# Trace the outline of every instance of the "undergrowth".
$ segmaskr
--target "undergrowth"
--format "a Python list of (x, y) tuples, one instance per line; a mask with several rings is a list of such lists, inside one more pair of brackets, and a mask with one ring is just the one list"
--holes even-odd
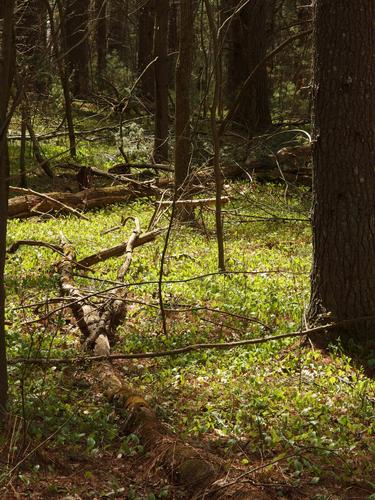
[[(259, 461), (271, 464), (265, 469), (271, 473), (275, 466), (293, 486), (323, 484), (338, 478), (343, 482), (364, 481), (369, 495), (375, 492), (373, 477), (375, 421), (374, 417), (375, 385), (337, 346), (327, 355), (294, 338), (224, 351), (202, 350), (179, 356), (119, 363), (124, 376), (150, 399), (160, 416), (179, 435), (202, 442), (246, 470)], [(305, 328), (305, 312), (308, 299), (311, 256), (308, 204), (309, 194), (302, 190), (292, 193), (278, 186), (235, 183), (225, 187), (233, 202), (225, 208), (225, 242), (227, 274), (218, 274), (213, 212), (197, 213), (197, 227), (174, 227), (165, 260), (163, 300), (167, 318), (167, 335), (162, 331), (158, 301), (158, 284), (161, 253), (165, 236), (136, 250), (127, 280), (129, 304), (126, 323), (120, 328), (116, 352), (128, 353), (164, 350), (201, 342), (226, 342), (296, 331)], [(17, 456), (26, 438), (38, 443), (49, 437), (49, 446), (98, 457), (106, 450), (127, 456), (144, 453), (136, 438), (123, 436), (110, 406), (89, 391), (83, 367), (62, 367), (58, 365), (46, 369), (19, 365), (10, 365), (11, 413), (19, 418), (12, 440), (13, 455)], [(47, 249), (22, 247), (16, 254), (8, 256), (6, 273), (9, 358), (38, 356), (58, 358), (75, 355), (80, 345), (78, 332), (64, 311), (49, 316), (55, 304), (44, 304), (45, 300), (59, 295), (55, 264), (58, 257)], [(154, 208), (147, 203), (139, 201), (130, 205), (120, 205), (88, 213), (89, 222), (68, 216), (45, 220), (9, 221), (8, 244), (20, 239), (35, 239), (57, 243), (62, 232), (74, 245), (80, 258), (125, 241), (132, 230), (130, 223), (119, 231), (104, 233), (108, 229), (118, 225), (122, 217), (136, 215), (145, 231)], [(95, 267), (95, 271), (77, 279), (89, 292), (111, 287), (122, 258), (109, 260)], [(165, 228), (168, 223), (167, 215), (159, 224)]]

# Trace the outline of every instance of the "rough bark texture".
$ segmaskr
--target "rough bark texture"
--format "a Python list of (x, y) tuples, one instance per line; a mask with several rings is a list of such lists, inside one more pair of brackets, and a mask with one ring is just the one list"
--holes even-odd
[[(153, 58), (154, 23), (155, 11), (155, 5), (154, 0), (148, 0), (140, 10), (138, 32), (138, 73), (141, 74)], [(154, 68), (150, 67), (143, 74), (141, 81), (141, 89), (144, 96), (153, 101), (154, 99)]]
[(168, 54), (169, 76), (169, 84), (170, 88), (175, 89), (175, 70), (176, 66), (179, 43), (179, 32), (178, 28), (179, 8), (179, 0), (171, 0), (170, 5), (169, 23), (168, 38)]
[(95, 32), (96, 54), (96, 77), (99, 88), (103, 87), (103, 77), (105, 76), (106, 68), (107, 46), (107, 0), (95, 0)]
[(183, 189), (187, 182), (189, 174), (191, 158), (191, 138), (190, 125), (191, 105), (190, 101), (191, 83), (191, 78), (193, 62), (193, 44), (194, 8), (192, 0), (181, 0), (180, 5), (180, 31), (179, 52), (176, 70), (176, 109), (175, 113), (176, 119), (175, 171), (175, 186), (181, 196)]
[(88, 86), (89, 82), (89, 57), (88, 34), (88, 24), (89, 0), (67, 0), (64, 19), (65, 23), (65, 29), (67, 56), (66, 56), (69, 72), (72, 76), (72, 92), (75, 97), (87, 97), (89, 90)]
[[(138, 434), (146, 450), (155, 453), (157, 463), (164, 467), (168, 472), (173, 480), (193, 492), (200, 490), (214, 481), (221, 468), (221, 462), (213, 456), (203, 451), (198, 450), (173, 436), (159, 420), (155, 413), (147, 402), (135, 389), (121, 380), (117, 375), (112, 364), (108, 362), (104, 362), (97, 365), (94, 370), (94, 379), (98, 384), (99, 388), (114, 404), (117, 411), (127, 424), (124, 431)], [(74, 248), (65, 242), (63, 246), (64, 256), (58, 266), (60, 275), (61, 294), (72, 299), (70, 308), (78, 326), (84, 337), (84, 345), (86, 349), (93, 350), (95, 354), (100, 356), (110, 354), (110, 345), (115, 342), (115, 333), (118, 325), (124, 320), (126, 313), (126, 304), (125, 299), (127, 292), (126, 287), (109, 292), (108, 297), (93, 306), (92, 299), (86, 300), (85, 296), (74, 281), (74, 273), (76, 266), (76, 261)], [(126, 258), (117, 275), (118, 281), (122, 281), (130, 265), (133, 248), (137, 245), (140, 234), (140, 229), (136, 220), (136, 227), (126, 245)]]
[[(115, 203), (128, 202), (140, 196), (145, 196), (155, 194), (155, 191), (151, 188), (146, 186), (142, 186), (137, 189), (133, 189), (123, 186), (115, 186), (113, 187), (86, 189), (77, 193), (63, 193), (59, 192), (46, 194), (50, 199), (33, 194), (15, 197), (9, 200), (9, 218), (26, 218), (57, 211), (65, 213), (70, 211), (61, 206), (62, 203), (72, 208), (84, 211), (93, 208), (100, 208)], [(57, 203), (52, 202), (53, 198)]]
[(15, 31), (18, 54), (19, 66), (21, 75), (26, 68), (27, 76), (25, 84), (27, 90), (33, 90), (38, 94), (45, 94), (48, 89), (50, 80), (46, 66), (47, 57), (47, 19), (45, 6), (43, 0), (30, 0), (27, 2), (19, 2), (16, 12), (16, 18)]
[[(317, 0), (315, 7), (315, 51), (313, 185), (314, 198), (313, 223), (313, 263), (311, 301), (309, 313), (310, 324), (318, 324), (328, 320), (335, 321), (375, 314), (375, 219), (374, 215), (375, 199), (375, 137), (374, 133), (375, 111), (372, 104), (375, 100), (375, 32), (372, 25), (375, 15), (375, 0), (370, 0)], [(337, 333), (363, 341), (375, 339), (375, 323), (370, 322), (357, 328), (352, 327)]]
[[(269, 8), (268, 0), (252, 0), (246, 4), (230, 22), (229, 35), (229, 44), (227, 74), (227, 92), (230, 101), (229, 105), (235, 101), (235, 97), (241, 86), (253, 69), (266, 55), (267, 42), (266, 23)], [(269, 106), (268, 78), (266, 65), (258, 70), (233, 119), (247, 127), (250, 133), (258, 133), (269, 129), (272, 124)], [(237, 1), (230, 0), (225, 3), (232, 8), (224, 10), (227, 16), (232, 14), (238, 3)]]
[(5, 332), (5, 298), (4, 275), (6, 244), (7, 218), (8, 182), (9, 172), (9, 162), (7, 142), (7, 134), (8, 122), (7, 117), (13, 73), (14, 48), (13, 45), (13, 22), (14, 0), (3, 0), (0, 10), (1, 44), (0, 85), (0, 417), (2, 417), (6, 408), (8, 391), (6, 351)]
[(169, 0), (157, 0), (155, 11), (155, 27), (154, 50), (154, 55), (158, 58), (155, 64), (155, 133), (154, 156), (154, 161), (159, 162), (168, 161), (168, 140), (169, 128), (168, 105), (168, 28), (169, 6)]

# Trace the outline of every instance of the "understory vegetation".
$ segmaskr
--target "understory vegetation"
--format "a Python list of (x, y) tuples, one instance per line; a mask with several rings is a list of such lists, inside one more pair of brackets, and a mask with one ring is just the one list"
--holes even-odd
[[(224, 350), (204, 349), (178, 355), (112, 361), (116, 371), (133, 384), (148, 400), (171, 431), (223, 457), (232, 472), (243, 472), (243, 480), (261, 485), (274, 498), (331, 498), (336, 490), (340, 498), (352, 489), (364, 497), (375, 495), (373, 471), (375, 422), (374, 417), (375, 385), (360, 366), (336, 347), (328, 354), (316, 349), (303, 336)], [(309, 213), (311, 193), (306, 189), (244, 181), (231, 181), (224, 188), (231, 201), (225, 206), (224, 221), (227, 272), (217, 273), (214, 213), (210, 208), (196, 209), (196, 222), (193, 226), (174, 223), (165, 255), (162, 294), (167, 330), (163, 331), (160, 315), (159, 272), (165, 240), (165, 231), (154, 241), (134, 250), (133, 261), (125, 285), (128, 289), (126, 322), (119, 328), (115, 352), (126, 354), (166, 351), (192, 344), (227, 342), (259, 338), (305, 330), (304, 314), (308, 300), (311, 257)], [(8, 256), (6, 269), (8, 344), (12, 426), (2, 446), (8, 464), (1, 477), (3, 487), (14, 482), (26, 492), (40, 490), (41, 498), (66, 493), (96, 497), (167, 498), (183, 496), (169, 484), (160, 470), (155, 468), (136, 434), (126, 434), (123, 423), (102, 396), (89, 390), (88, 363), (12, 364), (12, 359), (45, 358), (60, 360), (75, 357), (80, 345), (80, 332), (62, 304), (52, 300), (60, 295), (56, 264), (59, 257), (46, 248), (23, 247)], [(130, 204), (121, 204), (86, 213), (87, 221), (73, 215), (9, 221), (8, 244), (27, 239), (58, 243), (62, 234), (75, 246), (78, 259), (126, 241), (132, 232), (131, 221), (121, 224), (129, 217), (138, 217), (142, 231), (146, 231), (156, 205), (144, 199)], [(101, 263), (88, 273), (78, 272), (77, 282), (89, 294), (103, 294), (114, 286), (121, 256)], [(135, 474), (123, 489), (121, 466), (111, 467), (104, 480), (97, 471), (98, 463), (126, 464), (135, 471), (145, 461), (148, 465), (140, 478)], [(164, 229), (169, 226), (170, 210), (165, 211), (157, 226)], [(366, 367), (370, 372), (375, 362), (375, 352), (369, 352)], [(74, 473), (67, 473), (66, 457), (75, 464)], [(40, 452), (30, 453), (43, 443)], [(84, 149), (80, 156), (87, 162)]]

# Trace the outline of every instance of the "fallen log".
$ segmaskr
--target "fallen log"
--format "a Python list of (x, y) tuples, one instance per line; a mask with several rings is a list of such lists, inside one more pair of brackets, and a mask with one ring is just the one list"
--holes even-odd
[[(131, 177), (121, 174), (111, 173), (111, 171), (107, 171), (100, 169), (96, 167), (84, 166), (72, 163), (59, 163), (53, 166), (56, 168), (72, 170), (77, 172), (76, 179), (79, 183), (80, 180), (79, 177), (83, 171), (86, 173), (87, 177), (95, 176), (104, 178), (121, 183), (129, 183), (137, 185), (143, 185), (148, 183), (152, 183), (155, 181), (152, 178), (146, 181), (141, 181)], [(90, 186), (82, 186), (85, 187), (92, 187)]]
[[(122, 255), (126, 252), (127, 243), (123, 243), (114, 247), (109, 248), (96, 253), (84, 258), (77, 262), (77, 266), (82, 268), (87, 268), (92, 266), (98, 263), (113, 257), (118, 257)], [(143, 234), (138, 237), (134, 243), (134, 248), (142, 245), (155, 239), (157, 235), (161, 234), (162, 230), (157, 229)]]
[(250, 158), (242, 165), (227, 165), (222, 168), (224, 177), (228, 179), (245, 178), (251, 177), (252, 179), (263, 182), (282, 182), (311, 186), (312, 178), (312, 172), (310, 164), (311, 160), (311, 144), (304, 145), (282, 148), (277, 153), (268, 155), (258, 159)]
[(141, 169), (152, 169), (157, 171), (174, 172), (174, 168), (171, 165), (152, 163), (121, 163), (109, 168), (108, 171), (109, 173), (118, 174), (125, 174), (129, 173), (132, 168)]
[[(184, 488), (189, 498), (194, 499), (255, 498), (267, 500), (271, 498), (260, 489), (250, 484), (241, 482), (243, 475), (239, 476), (240, 481), (234, 480), (225, 472), (226, 468), (225, 463), (222, 459), (203, 449), (195, 447), (183, 441), (171, 432), (160, 420), (146, 399), (129, 383), (123, 381), (123, 371), (116, 370), (116, 365), (109, 360), (111, 347), (114, 343), (117, 326), (124, 321), (126, 314), (126, 302), (127, 286), (114, 290), (104, 297), (99, 294), (94, 304), (92, 294), (87, 298), (75, 282), (74, 275), (77, 264), (74, 246), (63, 240), (61, 245), (39, 243), (63, 255), (58, 265), (61, 292), (69, 301), (68, 305), (82, 334), (84, 350), (92, 351), (97, 356), (103, 356), (104, 360), (91, 368), (92, 377), (88, 377), (94, 386), (95, 392), (100, 391), (113, 405), (116, 412), (124, 422), (123, 432), (135, 434), (139, 437), (146, 452), (151, 453), (154, 467), (162, 467), (168, 474), (172, 482)], [(133, 249), (141, 244), (142, 239), (138, 220), (134, 218), (135, 228), (126, 244), (126, 256), (116, 278), (122, 282), (131, 264)], [(143, 237), (143, 242), (151, 241), (147, 232)], [(22, 244), (29, 244), (28, 240), (22, 240), (14, 250)], [(100, 260), (104, 260), (103, 252)], [(107, 257), (113, 256), (108, 253)]]
[[(104, 361), (93, 368), (94, 379), (98, 384), (101, 391), (114, 405), (117, 412), (126, 422), (126, 432), (135, 433), (139, 436), (146, 450), (151, 451), (156, 455), (157, 462), (165, 468), (173, 480), (187, 489), (191, 492), (204, 489), (216, 479), (222, 467), (221, 461), (216, 457), (195, 448), (185, 443), (170, 433), (160, 421), (146, 400), (130, 385), (123, 382), (116, 373), (112, 364), (108, 361)], [(112, 292), (112, 298), (108, 300), (108, 296), (104, 299), (102, 304), (93, 306), (91, 301), (85, 301), (84, 296), (74, 281), (74, 271), (77, 265), (74, 248), (65, 242), (62, 244), (64, 255), (58, 267), (61, 276), (60, 283), (62, 295), (72, 300), (70, 307), (77, 324), (85, 339), (84, 346), (98, 355), (110, 355), (110, 345), (114, 343), (116, 327), (124, 320), (126, 313), (125, 298), (127, 291), (126, 287)], [(139, 223), (135, 219), (136, 227), (126, 245), (126, 258), (118, 273), (118, 280), (122, 282), (131, 262), (132, 252), (140, 237)]]
[[(28, 218), (34, 216), (53, 212), (66, 213), (73, 212), (78, 215), (80, 211), (85, 211), (95, 208), (99, 208), (116, 203), (133, 201), (135, 199), (142, 196), (154, 196), (157, 192), (156, 188), (148, 185), (141, 185), (131, 188), (122, 185), (108, 187), (87, 189), (76, 193), (65, 192), (39, 193), (29, 190), (22, 190), (28, 193), (21, 196), (14, 197), (9, 200), (8, 211), (9, 218)], [(21, 188), (10, 187), (10, 191), (19, 192)]]

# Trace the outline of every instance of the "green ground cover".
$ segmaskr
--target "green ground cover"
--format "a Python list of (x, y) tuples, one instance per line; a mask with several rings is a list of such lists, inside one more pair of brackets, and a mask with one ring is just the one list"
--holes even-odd
[[(278, 467), (293, 485), (321, 485), (338, 478), (343, 483), (362, 482), (371, 496), (375, 491), (373, 482), (375, 383), (337, 347), (328, 355), (295, 338), (225, 351), (205, 350), (178, 356), (120, 363), (123, 374), (151, 400), (159, 415), (173, 430), (187, 439), (200, 440), (246, 469), (255, 461), (276, 462), (266, 470)], [(162, 330), (158, 305), (157, 285), (164, 235), (152, 243), (136, 249), (127, 282), (129, 286), (127, 320), (120, 328), (115, 352), (127, 353), (171, 349), (193, 343), (241, 340), (295, 331), (304, 327), (304, 314), (309, 294), (309, 274), (311, 258), (309, 221), (261, 220), (276, 217), (295, 219), (308, 218), (308, 193), (302, 191), (292, 194), (279, 187), (234, 183), (226, 187), (232, 201), (226, 208), (225, 226), (227, 275), (217, 274), (213, 213), (205, 210), (200, 228), (174, 227), (166, 255), (163, 291), (164, 305), (167, 309), (167, 336)], [(58, 366), (47, 369), (12, 364), (10, 369), (11, 395), (11, 413), (23, 417), (28, 432), (37, 443), (52, 435), (49, 447), (64, 445), (69, 450), (79, 449), (92, 458), (107, 450), (127, 455), (142, 455), (142, 447), (135, 437), (121, 436), (120, 425), (109, 406), (88, 391), (84, 378), (75, 376), (85, 369)], [(48, 356), (59, 358), (75, 354), (79, 345), (79, 334), (63, 310), (41, 321), (55, 305), (24, 307), (59, 295), (55, 264), (58, 257), (47, 249), (24, 247), (8, 258), (6, 273), (9, 357)], [(154, 208), (148, 203), (140, 201), (129, 205), (120, 205), (89, 213), (87, 221), (68, 216), (39, 221), (9, 221), (9, 244), (19, 239), (36, 239), (58, 243), (61, 232), (75, 245), (79, 258), (122, 242), (131, 233), (130, 223), (118, 232), (102, 233), (119, 223), (122, 217), (133, 215), (139, 217), (145, 231)], [(111, 259), (95, 267), (95, 272), (77, 280), (89, 291), (104, 290), (111, 286), (121, 259)], [(14, 448), (22, 445), (21, 425), (14, 441)], [(169, 219), (167, 214), (159, 225), (166, 228)], [(222, 314), (213, 309), (244, 317), (248, 319)], [(374, 363), (370, 352), (368, 364)]]

